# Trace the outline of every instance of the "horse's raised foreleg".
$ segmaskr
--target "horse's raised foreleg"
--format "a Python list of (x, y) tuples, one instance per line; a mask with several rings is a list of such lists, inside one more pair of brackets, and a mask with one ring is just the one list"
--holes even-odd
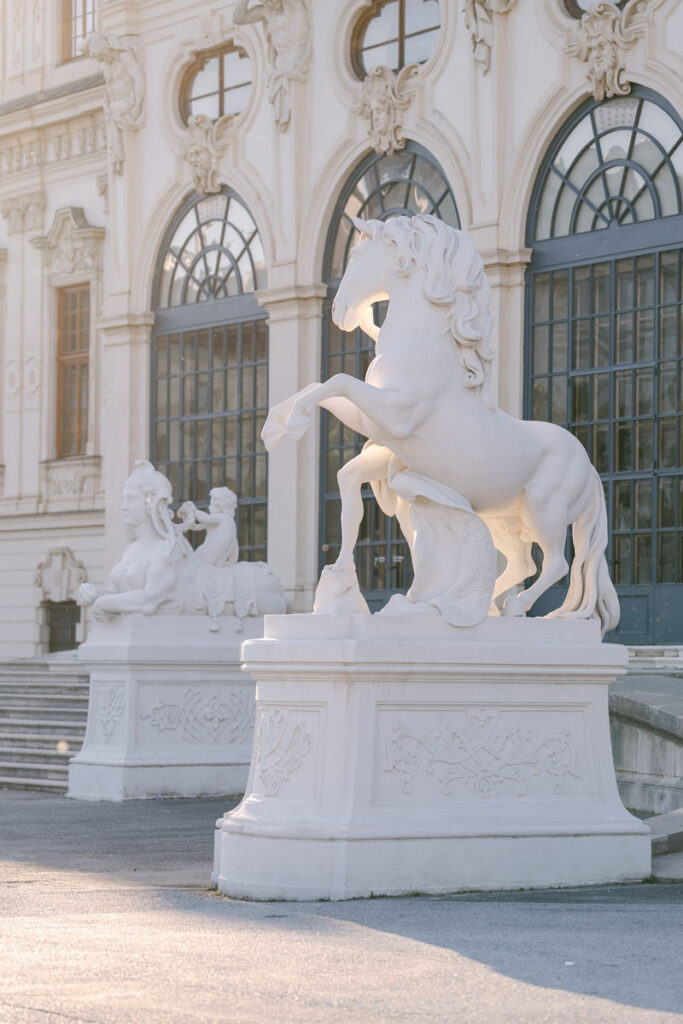
[(360, 487), (365, 483), (386, 478), (389, 464), (392, 454), (389, 450), (377, 445), (369, 445), (357, 456), (348, 462), (339, 470), (337, 477), (341, 499), (341, 546), (336, 565), (341, 570), (354, 570), (355, 566), (353, 554), (364, 510)]
[(357, 429), (366, 436), (374, 435), (376, 426), (379, 433), (398, 440), (410, 437), (415, 431), (418, 420), (416, 395), (406, 395), (394, 389), (378, 388), (345, 373), (335, 375), (327, 381), (300, 395), (294, 403), (286, 423), (286, 430), (301, 434), (311, 425), (313, 409), (318, 405), (327, 405), (328, 399), (345, 399), (356, 407), (361, 417)]

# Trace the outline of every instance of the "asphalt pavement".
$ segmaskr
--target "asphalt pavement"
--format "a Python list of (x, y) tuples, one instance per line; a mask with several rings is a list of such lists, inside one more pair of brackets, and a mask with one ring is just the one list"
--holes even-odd
[(153, 800), (120, 804), (76, 802), (53, 795), (0, 791), (0, 1024), (202, 1024), (207, 1021), (246, 1024), (394, 1024), (660, 1024), (683, 1021), (683, 884), (651, 884), (490, 894), (372, 899), (333, 903), (254, 903), (227, 899), (209, 891), (214, 820), (229, 806), (222, 800)]

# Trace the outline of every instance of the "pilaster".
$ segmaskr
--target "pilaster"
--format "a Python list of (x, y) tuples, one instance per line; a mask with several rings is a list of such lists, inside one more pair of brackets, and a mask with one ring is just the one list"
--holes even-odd
[[(280, 580), (293, 610), (306, 612), (311, 609), (317, 577), (318, 485), (319, 442), (317, 430), (312, 429), (297, 445), (286, 439), (269, 454), (268, 487), (268, 562)], [(322, 283), (269, 289), (256, 294), (269, 316), (269, 408), (318, 378), (320, 371), (320, 330), (322, 305), (327, 289)]]
[(106, 572), (117, 562), (126, 544), (125, 527), (121, 520), (120, 505), (122, 489), (135, 461), (147, 457), (149, 448), (149, 344), (154, 317), (150, 312), (101, 318), (97, 325), (102, 334), (102, 376), (100, 433), (102, 456), (102, 477), (105, 495), (105, 543), (104, 564)]

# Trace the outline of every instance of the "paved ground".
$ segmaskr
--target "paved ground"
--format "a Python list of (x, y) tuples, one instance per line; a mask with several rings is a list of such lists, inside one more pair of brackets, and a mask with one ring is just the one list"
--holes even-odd
[(551, 1024), (660, 1024), (683, 1021), (683, 885), (663, 884), (449, 897), (363, 900), (332, 904), (250, 903), (224, 899), (208, 891), (213, 821), (226, 807), (222, 801), (151, 801), (116, 805), (73, 802), (58, 797), (0, 791), (0, 1024), (199, 1024), (204, 1021), (255, 1024)]

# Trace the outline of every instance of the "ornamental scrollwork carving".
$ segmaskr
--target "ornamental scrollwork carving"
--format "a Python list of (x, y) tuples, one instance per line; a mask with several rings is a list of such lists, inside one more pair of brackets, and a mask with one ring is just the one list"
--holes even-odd
[(368, 120), (368, 131), (376, 153), (391, 154), (405, 146), (405, 137), (403, 133), (402, 116), (415, 93), (419, 72), (419, 65), (410, 64), (396, 72), (383, 65), (371, 69), (363, 80), (360, 101), (357, 107), (358, 112)]
[(279, 709), (261, 711), (257, 728), (256, 743), (256, 769), (258, 778), (263, 784), (266, 796), (275, 796), (283, 785), (297, 769), (301, 767), (302, 762), (313, 746), (313, 737), (306, 729), (304, 720), (287, 711)]
[(138, 43), (131, 37), (106, 36), (98, 31), (87, 36), (81, 46), (81, 52), (101, 64), (105, 82), (104, 108), (107, 136), (107, 144), (114, 174), (122, 174), (124, 161), (123, 131), (138, 129), (142, 122), (144, 112), (145, 82), (142, 66), (142, 52)]
[(576, 754), (569, 729), (537, 732), (506, 725), (501, 713), (483, 709), (465, 712), (461, 721), (453, 721), (418, 736), (397, 724), (387, 741), (385, 771), (398, 773), (402, 793), (411, 794), (415, 777), (422, 772), (435, 780), (445, 797), (464, 787), (475, 798), (484, 799), (508, 794), (524, 798), (530, 777), (546, 775), (554, 794), (560, 795), (567, 776), (577, 777)]
[(575, 56), (587, 65), (586, 76), (589, 80), (594, 98), (598, 101), (628, 94), (631, 87), (626, 77), (626, 52), (634, 43), (644, 24), (643, 15), (647, 14), (647, 0), (632, 0), (622, 11), (613, 3), (604, 1), (595, 4), (583, 14), (580, 24), (568, 42), (566, 49), (569, 54)]
[(515, 0), (465, 0), (463, 10), (466, 29), (470, 34), (474, 60), (482, 66), (483, 75), (487, 73), (490, 67), (492, 50), (494, 42), (494, 27), (493, 14), (506, 14), (514, 6)]
[(195, 687), (187, 689), (178, 703), (160, 699), (149, 711), (141, 714), (141, 719), (148, 721), (151, 727), (160, 732), (175, 731), (186, 743), (223, 744), (228, 743), (243, 746), (249, 743), (252, 735), (254, 718), (254, 702), (252, 689), (243, 686), (227, 690), (222, 687)]
[(97, 715), (106, 743), (110, 740), (125, 710), (125, 692), (123, 686), (113, 685), (99, 686), (97, 693)]
[(281, 131), (287, 131), (291, 116), (291, 82), (306, 80), (312, 61), (312, 0), (269, 0), (250, 7), (251, 0), (238, 0), (233, 13), (233, 25), (241, 25), (262, 23), (267, 44), (268, 68), (266, 82), (269, 100), (273, 107), (274, 120)]
[(192, 170), (193, 183), (197, 192), (205, 194), (219, 192), (221, 187), (218, 174), (220, 159), (226, 149), (229, 142), (228, 129), (234, 118), (226, 115), (214, 122), (207, 115), (190, 115), (187, 124), (185, 158)]

